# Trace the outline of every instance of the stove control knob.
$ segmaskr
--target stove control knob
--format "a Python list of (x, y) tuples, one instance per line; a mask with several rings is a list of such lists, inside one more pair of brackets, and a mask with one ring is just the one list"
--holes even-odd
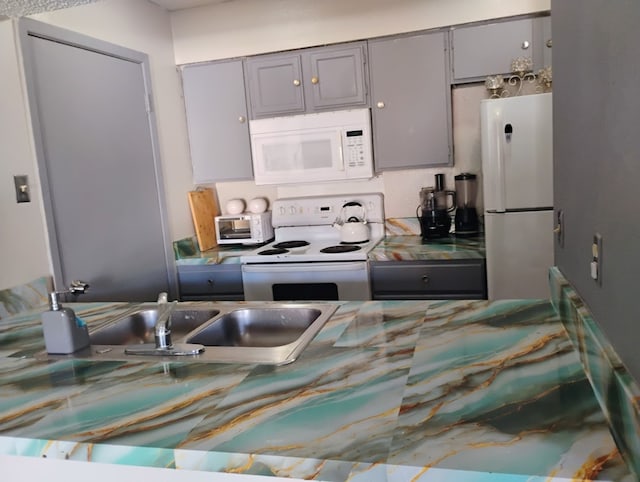
[(279, 211), (280, 213), (280, 215), (285, 215), (286, 211), (284, 207), (280, 207)]
[(295, 206), (290, 206), (289, 210), (291, 215), (295, 215), (296, 214), (296, 210)]

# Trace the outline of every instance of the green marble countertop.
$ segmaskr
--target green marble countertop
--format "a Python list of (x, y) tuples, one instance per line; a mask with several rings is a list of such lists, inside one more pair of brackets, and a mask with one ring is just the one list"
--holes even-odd
[(484, 236), (462, 237), (457, 237), (453, 235), (443, 238), (428, 240), (424, 240), (418, 235), (387, 235), (369, 254), (369, 260), (374, 261), (434, 260), (485, 259), (485, 249)]
[[(485, 259), (485, 251), (484, 236), (463, 237), (449, 236), (445, 238), (429, 240), (424, 240), (418, 235), (387, 235), (369, 254), (369, 260), (376, 261), (431, 260), (468, 259)], [(197, 243), (191, 238), (187, 238), (174, 243), (174, 249), (177, 265), (239, 263), (241, 255), (253, 249), (241, 246), (220, 246), (204, 252), (199, 251)]]
[[(37, 360), (32, 356), (44, 347), (38, 310), (0, 320), (0, 454), (60, 458), (119, 464), (285, 477), (340, 482), (518, 481), (605, 480), (630, 482), (636, 480), (620, 455), (579, 358), (551, 302), (539, 300), (504, 301), (394, 301), (338, 302), (338, 310), (296, 362), (281, 367), (147, 361)], [(93, 328), (131, 307), (121, 303), (81, 303), (69, 305)]]

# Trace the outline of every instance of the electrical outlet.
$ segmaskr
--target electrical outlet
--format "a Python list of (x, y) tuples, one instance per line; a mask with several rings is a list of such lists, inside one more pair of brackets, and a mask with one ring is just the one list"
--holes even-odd
[(17, 204), (18, 203), (30, 202), (30, 197), (28, 181), (28, 175), (15, 175), (14, 180), (16, 195)]
[(592, 279), (597, 282), (598, 285), (602, 285), (602, 257), (603, 253), (602, 244), (602, 237), (599, 233), (595, 233), (593, 237), (592, 248), (592, 259), (590, 263), (590, 274)]

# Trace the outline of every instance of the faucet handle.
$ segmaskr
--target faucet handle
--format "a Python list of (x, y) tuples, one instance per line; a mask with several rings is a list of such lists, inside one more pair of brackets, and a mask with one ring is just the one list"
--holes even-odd
[(83, 294), (89, 288), (89, 284), (83, 281), (79, 280), (76, 280), (72, 281), (69, 288), (69, 292), (73, 294)]
[(89, 284), (83, 281), (77, 280), (73, 280), (68, 289), (64, 290), (56, 291), (55, 290), (49, 293), (49, 297), (50, 309), (53, 311), (57, 311), (61, 309), (59, 301), (58, 295), (70, 293), (75, 295), (82, 294), (89, 288)]

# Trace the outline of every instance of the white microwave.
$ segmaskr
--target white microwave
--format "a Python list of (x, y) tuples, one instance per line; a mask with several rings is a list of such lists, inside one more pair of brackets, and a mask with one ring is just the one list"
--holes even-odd
[(214, 217), (215, 230), (218, 244), (238, 244), (253, 245), (268, 242), (274, 238), (274, 233), (271, 221), (271, 210), (263, 213), (247, 213), (235, 215), (222, 215)]
[(349, 110), (252, 120), (249, 124), (255, 181), (258, 185), (363, 179), (372, 178), (374, 173), (373, 166), (370, 109)]

